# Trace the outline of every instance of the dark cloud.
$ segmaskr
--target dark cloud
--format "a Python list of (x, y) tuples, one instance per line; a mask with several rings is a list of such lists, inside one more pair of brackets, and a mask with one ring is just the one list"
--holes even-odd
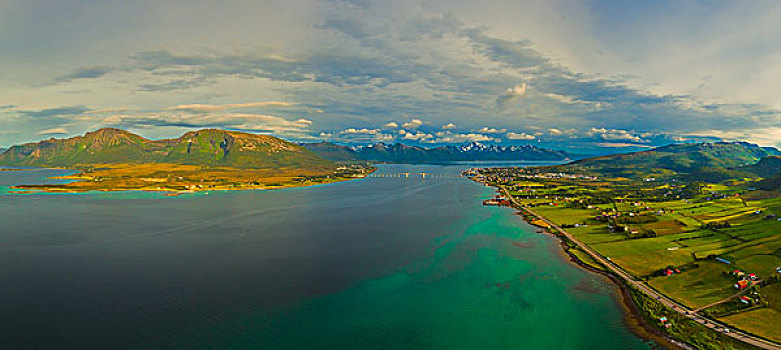
[(78, 79), (92, 79), (101, 77), (111, 72), (114, 68), (102, 66), (96, 66), (94, 67), (86, 67), (80, 68), (68, 74), (60, 76), (55, 78), (55, 81), (60, 82), (67, 82)]
[(538, 52), (531, 48), (531, 41), (526, 40), (514, 41), (493, 38), (485, 35), (481, 29), (464, 29), (464, 34), (470, 39), (476, 50), (482, 53), (493, 60), (498, 62), (502, 62), (516, 68), (520, 69), (549, 64), (549, 61)]
[(44, 118), (61, 117), (82, 115), (91, 110), (83, 105), (76, 106), (58, 107), (39, 110), (33, 111), (19, 111), (19, 113), (23, 115), (28, 117), (39, 118)]
[[(659, 135), (664, 131), (681, 134), (701, 130), (780, 125), (777, 111), (762, 106), (698, 104), (690, 96), (654, 94), (631, 88), (626, 77), (585, 76), (557, 65), (533, 48), (530, 40), (509, 40), (491, 36), (486, 29), (468, 26), (451, 14), (421, 13), (405, 18), (374, 14), (370, 3), (353, 4), (336, 1), (312, 27), (317, 29), (305, 51), (292, 53), (263, 49), (248, 50), (241, 52), (182, 54), (163, 50), (142, 52), (131, 56), (113, 69), (138, 73), (147, 80), (136, 82), (135, 90), (147, 92), (182, 91), (214, 83), (226, 78), (263, 79), (279, 82), (273, 86), (295, 103), (324, 110), (323, 118), (316, 120), (321, 129), (377, 128), (390, 120), (402, 121), (418, 118), (444, 125), (451, 122), (472, 130), (483, 126), (520, 131), (518, 125), (536, 128), (625, 130), (630, 134), (615, 132), (591, 137), (561, 136), (578, 145), (607, 141), (644, 143), (636, 147), (670, 142), (671, 138), (661, 136), (637, 136), (650, 132)], [(231, 126), (225, 123), (209, 124), (146, 118), (123, 120), (131, 126), (162, 127)], [(110, 72), (111, 68), (93, 67), (78, 70), (59, 79), (98, 78)], [(24, 112), (31, 116), (48, 114), (57, 115), (57, 109)], [(543, 136), (534, 142), (549, 142)]]

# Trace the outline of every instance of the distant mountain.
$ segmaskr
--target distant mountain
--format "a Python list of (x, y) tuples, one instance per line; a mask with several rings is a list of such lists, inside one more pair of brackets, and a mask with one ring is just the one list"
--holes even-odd
[(0, 155), (0, 165), (55, 167), (72, 167), (82, 165), (128, 163), (136, 164), (147, 163), (167, 163), (241, 168), (333, 168), (333, 163), (300, 146), (275, 137), (238, 132), (210, 129), (189, 132), (178, 138), (152, 141), (122, 129), (106, 128), (68, 139), (52, 139), (10, 147)]
[(707, 143), (673, 144), (646, 151), (589, 158), (576, 161), (569, 164), (553, 168), (563, 171), (575, 171), (599, 173), (606, 175), (623, 177), (666, 176), (678, 175), (706, 179), (710, 177), (726, 178), (744, 171), (735, 169), (736, 173), (731, 173), (732, 169), (757, 163), (761, 158), (770, 156), (781, 155), (778, 149), (770, 147), (760, 147), (753, 144), (742, 142), (715, 142)]
[(358, 161), (360, 157), (356, 150), (350, 147), (327, 142), (320, 142), (316, 143), (301, 143), (300, 145), (304, 147), (325, 159), (342, 162), (353, 161)]
[(371, 161), (401, 163), (414, 163), (437, 162), (465, 161), (510, 160), (524, 160), (547, 161), (568, 160), (574, 156), (566, 152), (546, 149), (529, 145), (521, 146), (510, 146), (488, 145), (475, 142), (459, 146), (446, 146), (431, 148), (404, 145), (400, 143), (391, 144), (379, 143), (373, 145), (358, 147), (349, 147), (326, 142), (308, 143), (302, 145), (324, 158), (336, 161)]

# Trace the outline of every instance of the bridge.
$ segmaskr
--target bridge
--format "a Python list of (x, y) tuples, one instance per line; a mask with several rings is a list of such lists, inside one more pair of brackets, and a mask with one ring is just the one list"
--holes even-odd
[(431, 178), (460, 178), (460, 176), (447, 175), (443, 174), (437, 174), (422, 172), (400, 172), (398, 173), (372, 173), (367, 177), (378, 178), (424, 178), (422, 179)]

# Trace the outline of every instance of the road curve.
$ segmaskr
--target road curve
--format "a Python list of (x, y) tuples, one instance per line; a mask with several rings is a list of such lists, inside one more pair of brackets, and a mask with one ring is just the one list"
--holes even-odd
[(690, 309), (678, 303), (653, 289), (643, 282), (636, 279), (614, 263), (592, 249), (556, 224), (525, 206), (519, 203), (509, 192), (504, 186), (498, 186), (501, 190), (511, 202), (520, 208), (551, 226), (589, 255), (623, 280), (649, 296), (682, 315), (715, 331), (719, 331), (723, 334), (760, 348), (776, 350), (781, 350), (781, 345), (769, 341), (738, 330), (731, 330), (727, 333), (723, 332), (724, 328), (722, 325), (713, 320), (698, 314)]

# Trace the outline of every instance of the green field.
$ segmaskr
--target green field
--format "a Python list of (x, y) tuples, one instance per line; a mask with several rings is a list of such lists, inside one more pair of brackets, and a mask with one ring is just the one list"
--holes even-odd
[[(781, 198), (775, 195), (747, 191), (745, 187), (723, 185), (691, 185), (671, 183), (650, 184), (623, 179), (619, 181), (598, 181), (576, 178), (553, 178), (548, 181), (536, 177), (534, 181), (514, 181), (512, 194), (522, 203), (557, 224), (637, 278), (647, 280), (649, 285), (693, 310), (716, 302), (721, 304), (707, 310), (727, 310), (721, 320), (733, 326), (770, 339), (780, 340), (775, 325), (781, 324), (781, 283), (774, 282), (781, 278), (775, 268), (781, 265), (781, 223), (775, 215), (781, 214)], [(738, 292), (733, 286), (739, 278), (729, 273), (737, 269), (756, 275), (770, 284), (758, 289), (763, 301), (747, 307), (730, 298)], [(671, 265), (682, 272), (665, 277), (660, 272)], [(730, 263), (720, 262), (717, 257)]]

